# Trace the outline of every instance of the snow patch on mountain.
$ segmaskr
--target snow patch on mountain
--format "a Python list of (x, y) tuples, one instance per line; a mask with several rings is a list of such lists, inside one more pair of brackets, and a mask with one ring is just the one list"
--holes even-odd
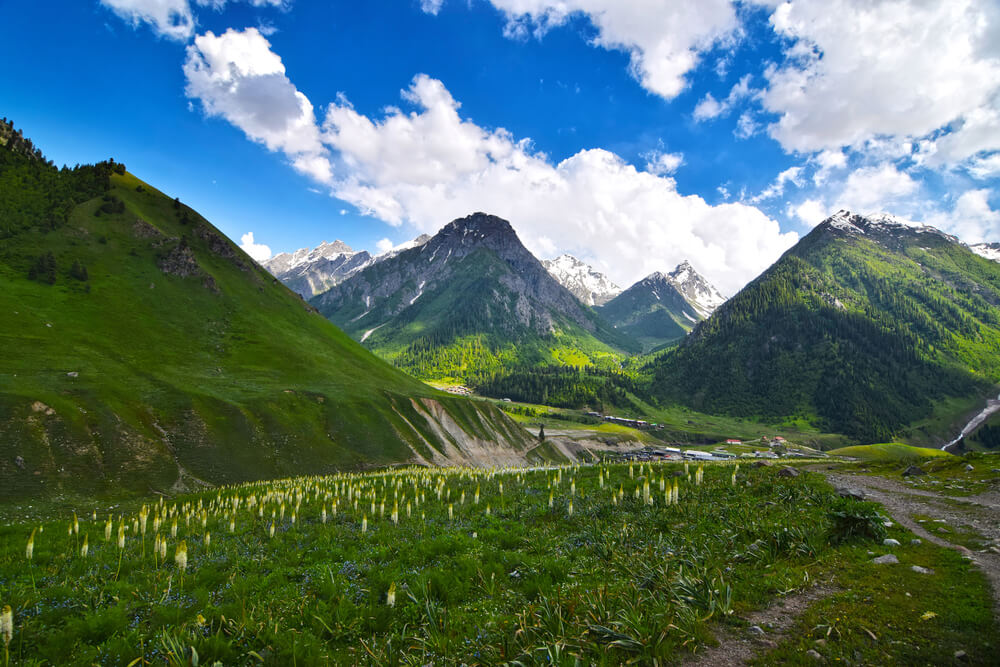
[(976, 254), (987, 259), (997, 262), (1000, 262), (1000, 243), (981, 243), (969, 246), (970, 250)]
[(689, 262), (685, 260), (672, 271), (664, 277), (704, 319), (708, 317), (727, 300), (720, 292), (697, 272)]
[(597, 306), (602, 305), (621, 293), (622, 289), (605, 275), (597, 271), (587, 264), (569, 254), (564, 254), (554, 259), (542, 261), (543, 266), (558, 282), (572, 293), (583, 303), (589, 306)]

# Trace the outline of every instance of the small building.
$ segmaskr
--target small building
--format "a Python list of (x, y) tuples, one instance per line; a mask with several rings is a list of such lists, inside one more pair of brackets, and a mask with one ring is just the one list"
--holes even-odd
[(726, 442), (727, 445), (741, 445), (743, 441), (736, 439), (727, 439)]

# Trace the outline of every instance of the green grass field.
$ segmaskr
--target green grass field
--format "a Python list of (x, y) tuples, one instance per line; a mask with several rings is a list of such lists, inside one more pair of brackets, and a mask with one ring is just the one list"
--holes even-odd
[(929, 458), (954, 458), (952, 454), (938, 449), (923, 448), (897, 443), (883, 443), (879, 444), (852, 446), (831, 450), (828, 454), (858, 458), (863, 461), (880, 462), (914, 462)]
[[(837, 497), (817, 474), (781, 478), (775, 469), (707, 465), (701, 470), (665, 464), (494, 470), (470, 469), (411, 469), (258, 482), (175, 499), (150, 499), (146, 507), (103, 507), (78, 519), (65, 515), (0, 528), (0, 605), (11, 605), (13, 617), (9, 664), (191, 665), (424, 664), (673, 664), (711, 644), (716, 625), (742, 632), (741, 614), (821, 580), (838, 592), (810, 615), (808, 623), (773, 649), (774, 661), (801, 660), (817, 636), (826, 636), (826, 660), (889, 664), (940, 663), (961, 647), (975, 664), (987, 664), (994, 654), (989, 596), (983, 578), (956, 554), (928, 545), (897, 550), (903, 565), (875, 569), (867, 563), (886, 531), (873, 505)], [(934, 568), (940, 574), (917, 581), (906, 565), (912, 562)], [(936, 614), (933, 624), (919, 619), (927, 610)], [(908, 543), (899, 527), (891, 534)], [(29, 561), (25, 546), (34, 534)]]

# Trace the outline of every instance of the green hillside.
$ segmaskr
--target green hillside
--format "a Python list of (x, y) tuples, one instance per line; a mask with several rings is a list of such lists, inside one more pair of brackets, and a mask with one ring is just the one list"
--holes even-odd
[(637, 283), (595, 310), (621, 333), (639, 341), (646, 352), (684, 337), (702, 317), (674, 286), (670, 284), (662, 274), (654, 274)]
[(899, 443), (882, 443), (879, 444), (852, 446), (831, 450), (829, 454), (857, 458), (864, 461), (879, 462), (903, 462), (918, 461), (922, 459), (944, 457), (953, 458), (953, 454), (937, 449), (915, 447)]
[[(651, 364), (652, 392), (661, 402), (677, 402), (699, 410), (748, 417), (800, 416), (828, 430), (870, 442), (885, 442), (956, 397), (987, 396), (1000, 378), (1000, 265), (977, 256), (952, 238), (930, 228), (916, 228), (842, 213), (821, 225), (702, 324), (679, 347)], [(943, 419), (935, 439), (949, 439), (950, 420)]]
[(495, 408), (447, 396), (407, 376), (374, 357), (275, 280), (193, 210), (144, 183), (113, 162), (61, 171), (24, 151), (0, 149), (0, 343), (0, 439), (6, 448), (0, 463), (0, 495), (7, 497), (70, 490), (89, 493), (181, 489), (198, 485), (198, 480), (215, 483), (417, 460), (445, 460), (440, 452), (493, 447), (495, 459), (517, 458), (533, 443)]

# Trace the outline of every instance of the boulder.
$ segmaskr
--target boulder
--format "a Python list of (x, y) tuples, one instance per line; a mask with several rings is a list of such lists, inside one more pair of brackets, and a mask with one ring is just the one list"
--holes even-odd
[(875, 558), (871, 561), (874, 564), (899, 564), (898, 558), (892, 554), (887, 554), (882, 556)]
[(778, 477), (788, 477), (792, 478), (796, 477), (800, 475), (800, 471), (794, 467), (785, 466), (780, 469), (778, 473)]
[(934, 570), (922, 567), (917, 565), (911, 566), (911, 570), (917, 573), (922, 574), (934, 574)]
[(883, 540), (883, 545), (886, 546), (890, 546), (894, 547), (896, 546), (900, 546), (900, 542), (892, 538), (887, 538)]
[(770, 467), (774, 465), (771, 461), (765, 460), (757, 460), (753, 465), (754, 468), (766, 467)]
[(846, 487), (838, 487), (836, 490), (837, 494), (841, 497), (859, 500), (865, 500), (865, 494), (863, 490)]
[(918, 476), (922, 476), (928, 474), (919, 467), (914, 465), (911, 465), (904, 470), (902, 474), (903, 477)]
[(973, 471), (974, 469), (974, 468), (971, 464), (967, 464), (965, 467), (965, 470), (968, 471)]

